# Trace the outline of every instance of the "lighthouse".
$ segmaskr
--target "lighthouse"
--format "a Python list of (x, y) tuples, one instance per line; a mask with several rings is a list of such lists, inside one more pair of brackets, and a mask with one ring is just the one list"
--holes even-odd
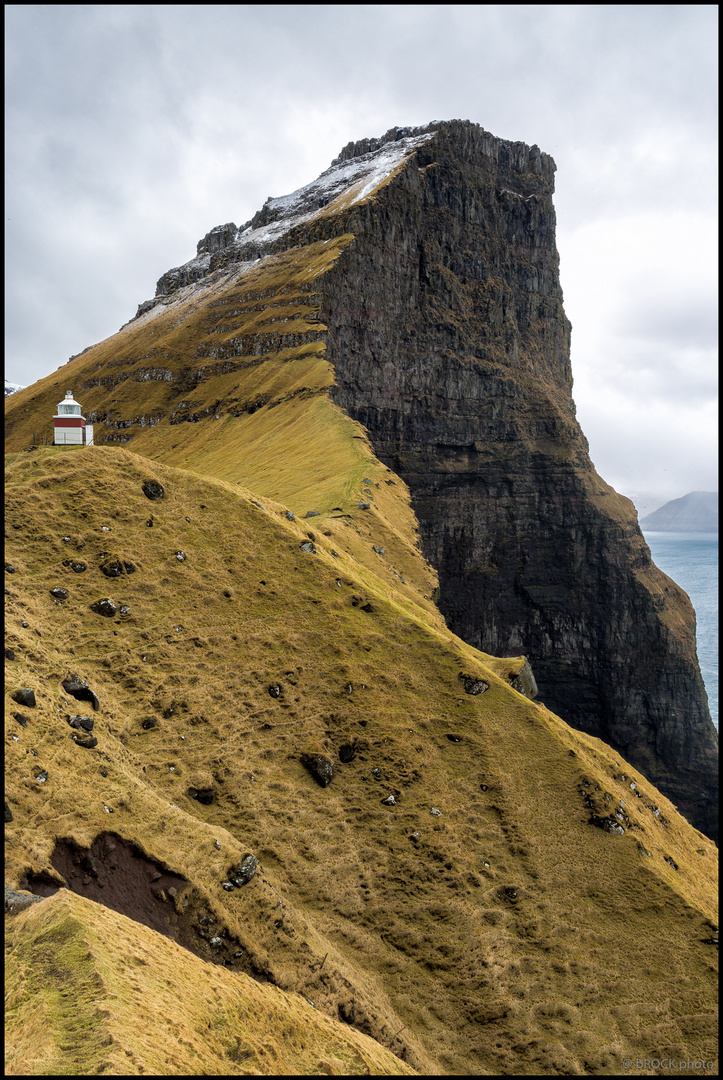
[(86, 420), (81, 414), (81, 405), (74, 400), (72, 391), (67, 391), (64, 400), (57, 404), (57, 412), (54, 418), (54, 445), (81, 445), (85, 442), (87, 446), (93, 443), (93, 429), (91, 425), (86, 425)]

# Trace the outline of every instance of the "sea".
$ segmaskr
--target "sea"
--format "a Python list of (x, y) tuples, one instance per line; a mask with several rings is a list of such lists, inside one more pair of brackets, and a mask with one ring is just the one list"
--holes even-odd
[(718, 533), (644, 531), (644, 537), (650, 549), (654, 563), (688, 593), (696, 614), (698, 658), (708, 697), (710, 711), (714, 724), (718, 728), (719, 697), (718, 688)]

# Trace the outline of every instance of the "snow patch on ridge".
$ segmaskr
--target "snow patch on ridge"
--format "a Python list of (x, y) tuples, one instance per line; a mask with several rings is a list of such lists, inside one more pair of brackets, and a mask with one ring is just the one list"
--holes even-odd
[[(372, 195), (388, 180), (401, 163), (436, 133), (432, 130), (419, 135), (409, 136), (386, 143), (376, 150), (345, 160), (337, 160), (314, 181), (285, 196), (268, 199), (261, 211), (237, 230), (234, 240), (226, 247), (238, 250), (237, 273), (245, 270), (270, 252), (275, 242), (293, 227), (335, 210), (361, 203)], [(165, 273), (159, 280), (156, 292), (156, 303), (163, 297), (169, 297), (168, 303), (187, 296), (186, 288), (210, 274), (212, 255), (204, 253)], [(135, 319), (146, 314), (155, 306), (151, 300), (140, 305)]]

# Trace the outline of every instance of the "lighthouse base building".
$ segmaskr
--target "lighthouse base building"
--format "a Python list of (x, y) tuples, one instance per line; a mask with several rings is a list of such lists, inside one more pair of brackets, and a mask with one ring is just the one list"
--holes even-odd
[(86, 420), (81, 414), (81, 405), (74, 400), (72, 391), (67, 391), (64, 400), (57, 405), (57, 412), (53, 419), (54, 423), (53, 445), (91, 445), (93, 441), (93, 425), (86, 425)]

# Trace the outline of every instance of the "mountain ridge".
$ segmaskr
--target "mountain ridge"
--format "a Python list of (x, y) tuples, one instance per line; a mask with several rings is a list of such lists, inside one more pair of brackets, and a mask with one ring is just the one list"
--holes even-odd
[(695, 491), (668, 502), (643, 518), (640, 523), (642, 528), (652, 530), (689, 532), (694, 531), (718, 533), (718, 492)]

